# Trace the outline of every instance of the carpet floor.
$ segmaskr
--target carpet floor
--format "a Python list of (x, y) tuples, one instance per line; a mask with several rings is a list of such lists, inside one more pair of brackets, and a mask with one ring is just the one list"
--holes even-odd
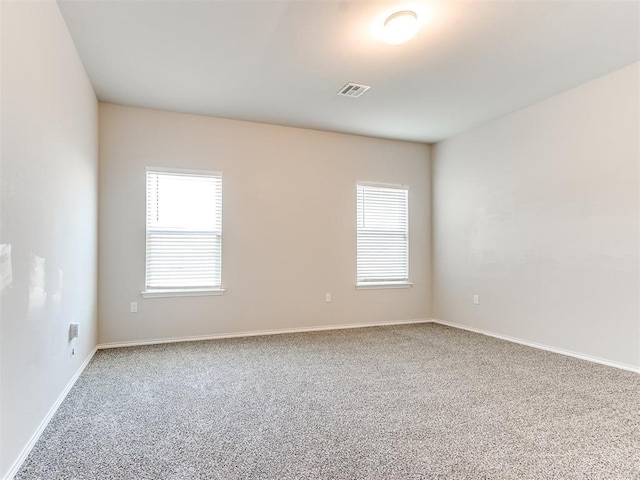
[(422, 324), (133, 347), (99, 351), (74, 386), (16, 476), (16, 480), (39, 479), (538, 479), (640, 479), (640, 375), (635, 374), (439, 325)]

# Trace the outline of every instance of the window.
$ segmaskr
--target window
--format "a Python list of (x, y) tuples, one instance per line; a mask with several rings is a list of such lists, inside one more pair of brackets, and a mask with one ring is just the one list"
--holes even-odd
[(411, 285), (408, 280), (408, 189), (404, 186), (361, 184), (357, 184), (357, 287), (403, 287)]
[(146, 174), (146, 289), (145, 296), (161, 296), (168, 293), (179, 294), (208, 294), (221, 293), (222, 221), (222, 175), (217, 173), (148, 168)]

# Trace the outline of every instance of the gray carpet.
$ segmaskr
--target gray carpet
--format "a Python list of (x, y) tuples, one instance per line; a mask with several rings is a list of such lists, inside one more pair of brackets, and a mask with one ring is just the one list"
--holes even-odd
[(99, 351), (62, 405), (15, 479), (574, 479), (640, 479), (640, 375), (598, 365), (438, 325), (424, 324), (161, 345)]

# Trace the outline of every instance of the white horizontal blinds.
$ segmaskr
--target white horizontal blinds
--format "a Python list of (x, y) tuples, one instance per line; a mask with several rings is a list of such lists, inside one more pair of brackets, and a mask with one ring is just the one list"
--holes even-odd
[(165, 172), (148, 170), (147, 175), (146, 271), (146, 289), (221, 287), (222, 176), (213, 174), (201, 174)]
[(408, 191), (406, 187), (384, 186), (376, 186), (357, 184), (357, 283), (394, 282), (408, 281)]

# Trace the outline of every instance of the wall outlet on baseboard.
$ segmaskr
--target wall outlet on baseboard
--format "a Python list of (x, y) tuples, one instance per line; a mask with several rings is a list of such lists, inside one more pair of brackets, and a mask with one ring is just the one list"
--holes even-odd
[(326, 293), (325, 296), (325, 302), (327, 303), (331, 303), (331, 295), (330, 293)]
[(138, 303), (136, 302), (131, 302), (130, 307), (130, 312), (133, 313), (137, 313), (138, 311)]
[(473, 295), (473, 304), (478, 305), (480, 304), (480, 299), (479, 295)]

